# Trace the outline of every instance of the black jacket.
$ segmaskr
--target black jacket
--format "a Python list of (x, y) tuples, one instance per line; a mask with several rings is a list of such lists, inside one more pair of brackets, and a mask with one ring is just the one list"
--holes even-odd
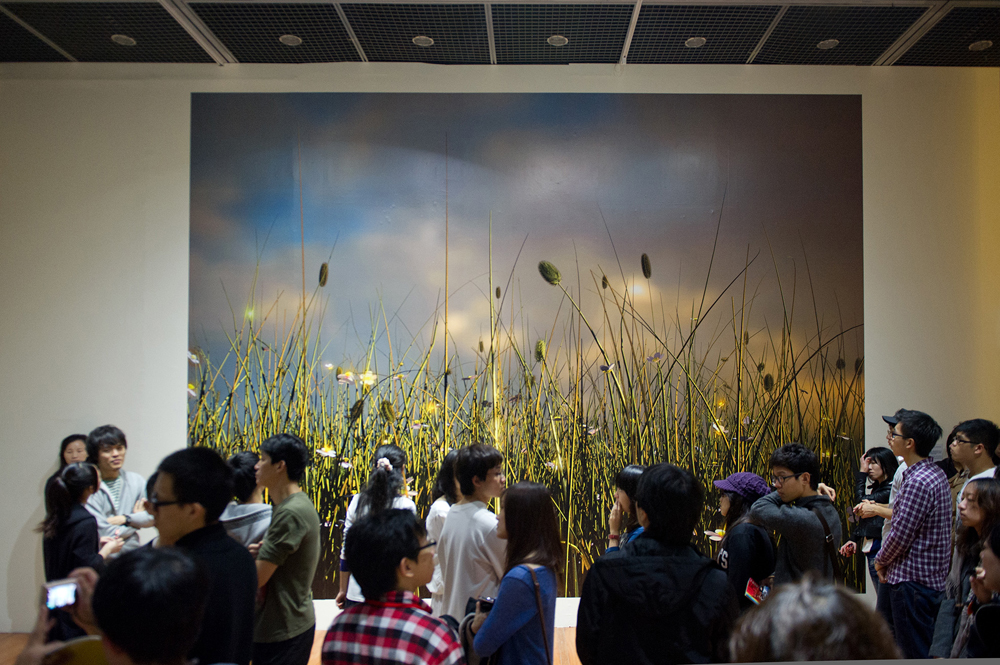
[(738, 613), (737, 601), (724, 571), (690, 546), (678, 547), (663, 544), (644, 534), (623, 547), (620, 552), (608, 554), (596, 561), (587, 573), (580, 600), (576, 633), (577, 653), (583, 665), (621, 663), (631, 665), (661, 663), (726, 662), (729, 632)]
[[(872, 486), (870, 494), (866, 494), (868, 474), (856, 471), (855, 497), (857, 504), (864, 500), (869, 500), (879, 504), (888, 504), (891, 490), (891, 478)], [(859, 520), (857, 524), (851, 533), (851, 539), (860, 547), (864, 539), (881, 540), (884, 518), (877, 516)]]
[[(104, 568), (104, 561), (99, 552), (99, 539), (96, 518), (81, 504), (75, 504), (69, 515), (53, 537), (43, 539), (43, 555), (46, 581), (51, 581), (66, 578), (72, 570), (82, 567), (92, 567), (100, 574)], [(52, 611), (56, 623), (48, 635), (49, 640), (65, 640), (84, 635), (85, 631), (73, 622), (69, 614), (61, 610)]]
[(205, 566), (211, 585), (201, 633), (188, 657), (197, 658), (200, 664), (225, 663), (249, 665), (253, 641), (254, 613), (257, 585), (256, 565), (248, 550), (227, 534), (223, 526), (217, 522), (186, 535), (178, 540), (176, 545), (184, 549)]
[(774, 573), (776, 562), (774, 546), (767, 532), (763, 527), (746, 522), (735, 525), (727, 534), (721, 544), (717, 560), (720, 566), (726, 570), (729, 581), (738, 599), (741, 611), (751, 608), (755, 605), (745, 594), (748, 580), (752, 578), (759, 584)]

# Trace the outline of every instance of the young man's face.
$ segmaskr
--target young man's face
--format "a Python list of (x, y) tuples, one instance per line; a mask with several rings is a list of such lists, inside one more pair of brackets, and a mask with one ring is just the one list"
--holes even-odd
[(967, 468), (976, 460), (976, 452), (982, 444), (973, 443), (965, 432), (957, 432), (954, 438), (950, 444), (950, 449), (953, 461)]
[(98, 466), (102, 476), (114, 477), (118, 474), (122, 467), (125, 459), (126, 451), (126, 446), (121, 444), (102, 447), (98, 452)]
[(281, 469), (284, 468), (282, 463), (274, 464), (267, 453), (261, 452), (259, 460), (255, 466), (255, 474), (257, 485), (266, 488), (276, 487), (282, 475)]
[[(171, 474), (161, 471), (157, 476), (154, 486), (154, 495), (152, 501), (155, 519), (161, 545), (166, 546), (172, 546), (180, 538), (195, 530), (204, 526), (203, 514), (191, 509), (199, 504), (178, 503)], [(198, 514), (202, 514), (202, 520), (198, 519)]]
[(499, 497), (503, 492), (505, 488), (505, 477), (501, 463), (489, 470), (479, 486), (479, 488), (486, 497), (491, 498)]
[(421, 548), (417, 555), (414, 581), (416, 582), (418, 586), (423, 586), (430, 582), (433, 577), (434, 569), (434, 556), (436, 549), (436, 545), (428, 545), (428, 540), (426, 536), (418, 538)]
[(809, 479), (808, 471), (797, 474), (786, 467), (780, 466), (776, 466), (771, 468), (771, 476), (772, 484), (775, 488), (781, 500), (785, 503), (789, 503), (801, 497), (808, 487)]
[(903, 435), (901, 423), (897, 423), (890, 427), (887, 436), (887, 441), (893, 453), (898, 457), (903, 456), (907, 447), (906, 444), (909, 440)]

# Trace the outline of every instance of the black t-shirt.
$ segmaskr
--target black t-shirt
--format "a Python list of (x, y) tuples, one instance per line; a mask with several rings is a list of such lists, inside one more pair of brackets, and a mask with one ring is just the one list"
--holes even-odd
[(728, 579), (739, 599), (741, 611), (750, 607), (754, 604), (745, 595), (747, 583), (750, 578), (759, 583), (774, 573), (775, 565), (775, 554), (773, 545), (765, 529), (752, 523), (744, 522), (733, 527), (722, 541), (717, 558), (719, 565), (727, 571)]

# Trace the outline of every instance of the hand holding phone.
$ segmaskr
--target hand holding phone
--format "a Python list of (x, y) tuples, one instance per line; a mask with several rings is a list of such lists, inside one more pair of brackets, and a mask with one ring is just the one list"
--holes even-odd
[(484, 613), (489, 613), (492, 609), (495, 603), (495, 599), (491, 597), (485, 596), (481, 596), (477, 599), (479, 610)]
[(50, 610), (66, 607), (72, 605), (76, 602), (77, 587), (77, 582), (72, 579), (61, 579), (50, 582), (45, 585), (45, 605)]

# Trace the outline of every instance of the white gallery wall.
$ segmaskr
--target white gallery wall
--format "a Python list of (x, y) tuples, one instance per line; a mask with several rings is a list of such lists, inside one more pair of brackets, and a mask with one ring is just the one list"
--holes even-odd
[(884, 443), (884, 426), (878, 416), (902, 406), (927, 410), (947, 428), (961, 419), (982, 416), (1000, 420), (1000, 180), (1000, 70), (741, 66), (597, 66), (463, 67), (369, 64), (266, 66), (162, 65), (0, 64), (0, 449), (5, 453), (0, 468), (0, 626), (0, 632), (28, 630), (33, 622), (42, 573), (40, 536), (32, 530), (43, 516), (41, 485), (56, 466), (57, 443), (63, 435), (112, 421), (130, 437), (127, 467), (147, 476), (166, 453), (185, 445), (190, 109), (191, 92), (580, 92), (744, 94), (861, 94), (863, 100), (866, 399), (868, 446)]

